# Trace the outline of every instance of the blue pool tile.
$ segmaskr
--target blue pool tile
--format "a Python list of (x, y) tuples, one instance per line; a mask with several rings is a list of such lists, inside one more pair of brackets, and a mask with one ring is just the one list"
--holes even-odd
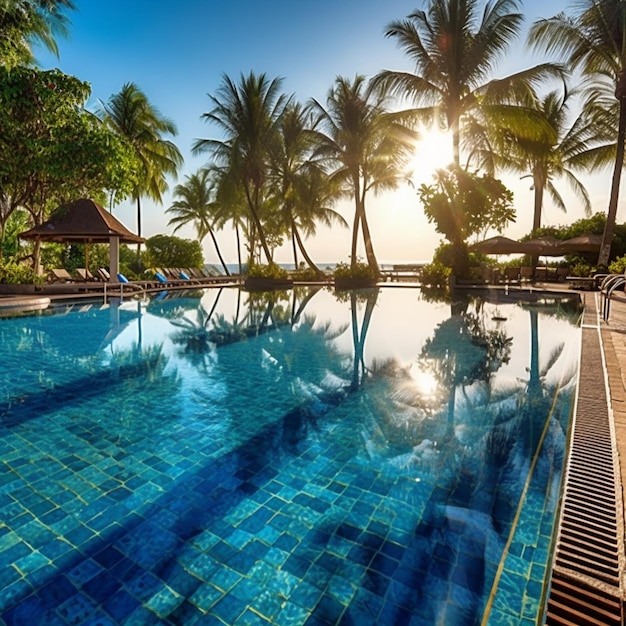
[(59, 605), (57, 611), (69, 624), (79, 624), (95, 614), (97, 609), (97, 605), (92, 599), (81, 593), (76, 593)]
[(245, 610), (245, 606), (233, 595), (226, 595), (216, 602), (211, 608), (211, 614), (216, 616), (222, 620), (227, 624), (232, 624), (236, 622), (238, 618)]
[(104, 610), (118, 623), (123, 623), (126, 618), (141, 605), (138, 599), (123, 589), (120, 589), (106, 600), (103, 605)]

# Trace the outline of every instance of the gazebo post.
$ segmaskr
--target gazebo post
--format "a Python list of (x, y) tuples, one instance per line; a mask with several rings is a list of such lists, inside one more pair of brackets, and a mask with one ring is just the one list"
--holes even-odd
[(111, 236), (109, 241), (110, 243), (110, 257), (109, 261), (110, 277), (111, 282), (119, 282), (117, 277), (119, 272), (119, 246), (120, 238)]

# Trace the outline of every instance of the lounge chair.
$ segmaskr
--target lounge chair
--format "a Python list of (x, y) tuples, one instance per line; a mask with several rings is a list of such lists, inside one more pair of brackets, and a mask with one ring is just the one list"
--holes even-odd
[(96, 280), (96, 279), (87, 268), (76, 268), (76, 272), (79, 274), (80, 278), (84, 281), (92, 281)]
[(105, 268), (100, 267), (102, 268), (98, 268), (97, 273), (99, 277), (99, 278), (105, 282), (110, 282), (111, 277), (109, 271)]
[(75, 282), (76, 279), (73, 278), (66, 269), (60, 268), (55, 268), (48, 270), (51, 278), (51, 282), (59, 282), (64, 283), (71, 282)]

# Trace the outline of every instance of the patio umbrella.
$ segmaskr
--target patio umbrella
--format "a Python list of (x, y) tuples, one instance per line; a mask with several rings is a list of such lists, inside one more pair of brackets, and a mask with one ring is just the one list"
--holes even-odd
[(551, 236), (544, 236), (520, 242), (524, 248), (524, 253), (534, 256), (561, 256), (566, 253), (561, 246), (561, 241)]
[(478, 252), (485, 254), (503, 255), (514, 254), (524, 254), (525, 250), (523, 244), (519, 242), (504, 236), (498, 235), (469, 246), (471, 251)]
[(601, 235), (586, 234), (569, 239), (561, 242), (560, 246), (564, 249), (564, 253), (587, 252), (596, 252), (600, 250), (602, 239)]

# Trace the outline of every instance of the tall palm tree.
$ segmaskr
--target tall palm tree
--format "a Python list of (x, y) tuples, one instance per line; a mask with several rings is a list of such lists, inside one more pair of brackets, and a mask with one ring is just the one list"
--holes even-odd
[(68, 36), (68, 20), (64, 12), (76, 9), (73, 0), (3, 0), (0, 4), (0, 65), (11, 67), (18, 64), (31, 64), (34, 60), (31, 48), (31, 43), (38, 42), (44, 45), (49, 51), (58, 56), (58, 50), (55, 38), (57, 35)]
[(257, 75), (251, 72), (248, 76), (241, 75), (239, 85), (225, 74), (216, 95), (208, 95), (214, 109), (202, 115), (202, 119), (216, 124), (224, 135), (224, 139), (197, 139), (193, 147), (194, 153), (210, 153), (214, 164), (230, 169), (230, 175), (236, 177), (244, 190), (248, 210), (268, 263), (272, 263), (272, 256), (262, 222), (263, 210), (267, 210), (266, 200), (270, 150), (277, 138), (277, 125), (290, 99), (279, 91), (283, 80), (276, 78), (269, 80), (265, 74)]
[(387, 112), (387, 97), (383, 91), (375, 91), (362, 75), (357, 75), (353, 81), (339, 76), (327, 95), (325, 107), (314, 99), (310, 102), (318, 117), (311, 132), (318, 143), (316, 156), (327, 160), (333, 170), (331, 177), (340, 183), (345, 194), (353, 196), (355, 207), (352, 233), (351, 256), (351, 266), (356, 267), (358, 235), (361, 229), (368, 264), (377, 275), (379, 271), (365, 210), (366, 193), (397, 188), (404, 167), (419, 135), (403, 123), (403, 117)]
[(278, 126), (278, 137), (273, 148), (271, 158), (271, 171), (279, 207), (280, 219), (286, 231), (290, 233), (295, 267), (298, 268), (298, 249), (309, 267), (319, 273), (319, 269), (309, 255), (304, 245), (302, 235), (309, 236), (315, 234), (318, 221), (330, 226), (334, 223), (346, 225), (344, 218), (328, 206), (329, 200), (333, 199), (333, 188), (327, 175), (318, 165), (311, 161), (312, 150), (314, 146), (308, 123), (309, 111), (298, 103), (292, 103), (284, 111)]
[(451, 132), (455, 165), (460, 165), (461, 126), (466, 115), (479, 113), (504, 120), (510, 126), (515, 124), (521, 134), (525, 126), (529, 131), (528, 117), (515, 108), (509, 110), (511, 104), (528, 103), (534, 100), (534, 85), (544, 78), (560, 74), (560, 69), (552, 64), (544, 64), (501, 79), (490, 79), (491, 73), (509, 45), (518, 36), (524, 16), (518, 10), (519, 0), (494, 0), (483, 5), (479, 0), (429, 0), (427, 9), (415, 11), (404, 20), (393, 21), (387, 27), (386, 36), (395, 39), (414, 64), (416, 72), (384, 70), (375, 77), (374, 84), (385, 87), (392, 93), (415, 103), (414, 114), (427, 124), (437, 123)]
[(501, 143), (498, 150), (497, 162), (500, 167), (521, 173), (523, 178), (531, 178), (534, 192), (533, 233), (541, 227), (541, 221), (544, 195), (546, 191), (556, 206), (565, 211), (566, 205), (554, 182), (556, 178), (564, 178), (580, 201), (587, 215), (591, 214), (591, 203), (587, 189), (573, 171), (587, 169), (590, 161), (594, 159), (596, 130), (585, 108), (570, 122), (572, 100), (579, 95), (578, 90), (569, 90), (565, 84), (563, 91), (550, 91), (537, 102), (537, 113), (543, 116), (551, 132), (543, 134), (535, 138), (519, 137), (507, 130), (503, 133), (496, 133)]
[(598, 260), (598, 266), (608, 266), (611, 245), (614, 233), (625, 147), (626, 129), (626, 3), (621, 0), (582, 0), (576, 4), (577, 11), (571, 16), (561, 13), (551, 18), (540, 20), (534, 23), (529, 33), (529, 45), (562, 55), (577, 70), (592, 83), (595, 90), (605, 96), (610, 89), (618, 103), (613, 171), (607, 218)]
[(164, 137), (168, 135), (174, 136), (178, 133), (175, 123), (162, 115), (141, 90), (133, 83), (126, 83), (119, 93), (113, 95), (107, 103), (101, 103), (101, 117), (113, 130), (130, 142), (142, 167), (139, 182), (133, 194), (137, 204), (137, 234), (141, 237), (141, 197), (146, 196), (161, 204), (163, 193), (168, 190), (167, 175), (176, 176), (179, 167), (183, 161), (183, 157), (174, 143)]
[(177, 185), (174, 190), (174, 196), (178, 199), (165, 211), (174, 215), (168, 222), (169, 227), (175, 225), (174, 233), (186, 224), (194, 224), (199, 241), (210, 235), (219, 259), (226, 275), (231, 275), (221, 253), (213, 227), (220, 208), (219, 204), (215, 200), (215, 188), (210, 179), (210, 171), (202, 169), (187, 177), (186, 183)]

